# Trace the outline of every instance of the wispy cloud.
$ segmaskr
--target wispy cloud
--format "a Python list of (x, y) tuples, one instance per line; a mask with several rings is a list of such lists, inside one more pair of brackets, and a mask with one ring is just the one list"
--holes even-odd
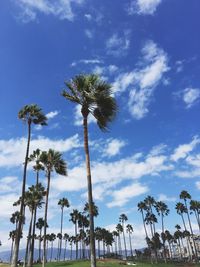
[(52, 119), (58, 115), (59, 113), (59, 111), (55, 110), (56, 111), (52, 111), (46, 114), (46, 116), (48, 120)]
[(96, 64), (101, 64), (104, 62), (102, 60), (98, 59), (80, 59), (82, 60), (74, 61), (72, 62), (71, 65), (73, 67), (77, 66), (77, 64), (87, 64), (85, 65), (89, 64), (93, 64), (91, 65)]
[(169, 202), (174, 202), (178, 199), (175, 197), (170, 197), (164, 194), (159, 194), (158, 199), (158, 201), (161, 201), (166, 202), (164, 201)]
[(198, 136), (195, 136), (191, 142), (187, 144), (183, 144), (178, 146), (174, 151), (174, 152), (171, 156), (171, 160), (175, 161), (179, 161), (178, 160), (186, 158), (187, 155), (196, 148), (196, 147), (200, 142), (200, 140)]
[(126, 55), (127, 52), (130, 46), (130, 31), (126, 31), (121, 35), (117, 34), (119, 33), (114, 33), (106, 42), (106, 48), (107, 54), (115, 56), (121, 56)]
[(84, 33), (85, 33), (86, 36), (90, 39), (92, 39), (94, 34), (94, 32), (93, 31), (89, 29), (85, 29)]
[(154, 42), (150, 40), (146, 43), (142, 49), (142, 60), (138, 63), (139, 67), (134, 70), (130, 72), (122, 73), (118, 75), (113, 84), (114, 92), (120, 94), (127, 90), (129, 91), (129, 99), (128, 104), (131, 115), (136, 119), (142, 119), (149, 112), (148, 108), (152, 98), (154, 91), (159, 83), (163, 80), (164, 74), (169, 70), (168, 61), (168, 57), (164, 50), (158, 47)]
[(132, 15), (136, 13), (142, 15), (153, 15), (156, 11), (160, 3), (161, 5), (162, 0), (132, 0), (129, 5), (126, 9), (129, 15)]
[(64, 20), (65, 19), (72, 21), (73, 21), (75, 15), (72, 9), (72, 4), (75, 5), (79, 5), (83, 4), (85, 0), (59, 0), (55, 1), (45, 0), (20, 0), (15, 3), (20, 7), (21, 11), (19, 18), (24, 22), (28, 22), (36, 20), (37, 16), (39, 13), (47, 15), (52, 15), (59, 18), (60, 19)]
[(198, 103), (198, 102), (200, 98), (200, 89), (198, 88), (188, 88), (184, 89), (184, 90), (180, 92), (180, 95), (185, 104), (187, 109), (191, 108), (193, 106), (197, 103)]
[[(20, 166), (24, 161), (24, 156), (25, 154), (27, 141), (26, 138), (15, 138), (17, 139), (4, 140), (0, 140), (0, 167), (11, 167)], [(42, 150), (47, 150), (50, 148), (54, 149), (61, 152), (65, 152), (81, 146), (80, 143), (78, 135), (77, 134), (67, 139), (63, 139), (53, 140), (49, 138), (43, 137), (38, 137), (37, 139), (33, 139), (30, 146), (30, 153), (38, 148)]]
[(134, 197), (135, 197), (148, 192), (149, 188), (146, 186), (139, 183), (132, 183), (132, 184), (122, 188), (118, 190), (113, 191), (111, 194), (113, 198), (113, 201), (110, 202), (106, 205), (110, 208), (118, 206), (120, 207), (125, 205), (128, 201)]

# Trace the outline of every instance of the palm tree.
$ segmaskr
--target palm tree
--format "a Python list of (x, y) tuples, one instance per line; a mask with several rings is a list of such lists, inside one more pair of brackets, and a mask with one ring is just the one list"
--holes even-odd
[(28, 242), (30, 247), (29, 249), (30, 253), (28, 261), (28, 265), (29, 267), (33, 265), (34, 251), (34, 241), (35, 237), (34, 222), (35, 217), (33, 216), (36, 214), (36, 210), (41, 208), (44, 203), (43, 201), (43, 197), (44, 197), (46, 193), (44, 188), (41, 183), (39, 183), (34, 186), (29, 187), (29, 191), (27, 193), (27, 201), (26, 205), (28, 206), (31, 213), (30, 230), (28, 238)]
[(123, 231), (123, 228), (121, 224), (119, 223), (118, 225), (117, 223), (116, 230), (118, 233), (118, 243), (119, 255), (122, 255), (121, 240), (120, 235)]
[[(38, 220), (36, 224), (36, 228), (39, 229), (39, 233), (40, 231), (39, 236), (39, 254), (38, 261), (41, 262), (41, 248), (42, 234), (42, 228), (44, 227), (45, 223), (44, 219), (42, 218), (38, 218)], [(47, 227), (48, 227), (47, 223), (46, 226)]]
[[(29, 162), (35, 162), (35, 166), (34, 164), (33, 169), (36, 173), (36, 187), (39, 183), (39, 173), (44, 170), (44, 168), (40, 162), (41, 149), (37, 149), (33, 151), (33, 152), (29, 157)], [(34, 208), (33, 220), (32, 235), (31, 248), (29, 262), (29, 266), (33, 264), (34, 254), (35, 240), (34, 236), (35, 237), (36, 220), (37, 214), (37, 205), (35, 209)]]
[(11, 264), (13, 250), (13, 246), (16, 235), (16, 230), (12, 230), (14, 231), (10, 231), (9, 234), (9, 240), (10, 238), (12, 242), (11, 245), (11, 249), (10, 258), (10, 262)]
[[(63, 213), (64, 207), (65, 207), (69, 208), (70, 204), (69, 206), (69, 202), (67, 198), (63, 198), (58, 201), (58, 205), (60, 205), (61, 209), (61, 225), (60, 232), (62, 236), (63, 224)], [(58, 259), (60, 260), (61, 253), (62, 247), (62, 238), (60, 241), (59, 252)]]
[(11, 266), (13, 267), (17, 267), (18, 256), (19, 250), (20, 239), (23, 221), (24, 201), (26, 183), (27, 169), (29, 153), (30, 142), (31, 138), (31, 125), (33, 124), (42, 125), (46, 125), (47, 118), (45, 116), (42, 112), (41, 108), (34, 104), (30, 105), (27, 105), (22, 108), (19, 112), (18, 114), (18, 118), (23, 120), (28, 126), (28, 132), (27, 145), (25, 158), (23, 174), (22, 191), (21, 195), (20, 214), (20, 219), (18, 225), (18, 229), (17, 229), (15, 242), (14, 249)]
[(62, 234), (60, 233), (57, 234), (58, 242), (57, 255), (57, 261), (59, 261), (59, 255), (60, 243), (62, 239)]
[(195, 253), (196, 262), (198, 259), (198, 255), (196, 245), (194, 238), (194, 235), (193, 230), (191, 224), (191, 222), (188, 210), (187, 199), (191, 199), (191, 196), (187, 191), (183, 190), (180, 194), (180, 199), (183, 199), (185, 204), (187, 217), (188, 217), (189, 227), (190, 227), (191, 235), (193, 241)]
[(46, 260), (46, 226), (47, 222), (48, 202), (50, 186), (51, 174), (54, 171), (58, 174), (65, 176), (67, 175), (67, 167), (65, 162), (62, 158), (62, 156), (60, 152), (55, 151), (51, 149), (50, 148), (47, 152), (45, 151), (42, 152), (40, 158), (40, 160), (43, 165), (45, 169), (47, 180), (46, 200), (45, 204), (45, 208), (44, 223), (45, 221), (44, 227), (44, 231), (43, 250), (43, 267), (45, 266)]
[(200, 232), (200, 215), (199, 217), (200, 211), (200, 201), (192, 200), (190, 202), (190, 210), (194, 212), (197, 222), (199, 229)]
[(51, 244), (51, 250), (50, 257), (50, 261), (52, 261), (53, 249), (53, 243), (56, 238), (56, 235), (53, 233), (51, 233), (50, 235), (50, 239), (49, 237)]
[(117, 239), (119, 235), (119, 234), (115, 229), (112, 233), (114, 238), (115, 248), (115, 254), (117, 257), (117, 250), (118, 252), (117, 247)]
[(69, 82), (65, 83), (68, 88), (68, 91), (64, 90), (62, 94), (66, 99), (77, 104), (81, 105), (81, 111), (83, 119), (84, 139), (84, 145), (86, 160), (87, 179), (88, 189), (88, 201), (89, 205), (90, 225), (90, 238), (91, 260), (91, 267), (96, 267), (95, 241), (94, 234), (94, 222), (92, 208), (93, 199), (92, 192), (92, 184), (90, 162), (90, 158), (88, 140), (88, 115), (91, 114), (94, 116), (100, 129), (102, 130), (106, 130), (109, 122), (110, 122), (114, 119), (116, 112), (116, 103), (114, 99), (111, 95), (111, 85), (103, 81), (96, 75), (91, 74), (89, 75), (80, 75), (76, 76)]
[[(70, 222), (71, 220), (75, 227), (75, 237), (77, 237), (78, 231), (77, 226), (78, 228), (78, 221), (80, 217), (80, 212), (76, 209), (75, 208), (71, 214), (70, 212), (70, 218), (71, 216), (70, 220)], [(78, 244), (77, 240), (75, 240), (76, 246), (76, 259), (78, 259)]]
[(138, 206), (138, 211), (140, 211), (142, 215), (143, 224), (146, 238), (147, 240), (148, 236), (148, 235), (146, 227), (145, 220), (144, 212), (147, 208), (145, 202), (142, 202), (142, 201), (138, 203), (137, 208)]
[(129, 235), (129, 241), (130, 245), (131, 257), (133, 257), (132, 243), (131, 240), (131, 235), (133, 232), (133, 228), (131, 224), (127, 224), (126, 226), (126, 230)]
[(63, 237), (63, 238), (65, 241), (64, 255), (64, 262), (66, 258), (67, 241), (69, 240), (69, 236), (66, 232)]
[(161, 237), (163, 242), (164, 254), (164, 260), (166, 264), (166, 255), (165, 240), (165, 236), (164, 221), (164, 216), (167, 216), (169, 214), (169, 210), (167, 205), (163, 202), (161, 201), (158, 202), (157, 201), (155, 207), (157, 212), (160, 217), (161, 215), (162, 228), (162, 232)]
[(124, 242), (125, 256), (126, 260), (127, 258), (127, 251), (126, 247), (125, 232), (125, 221), (129, 220), (128, 219), (128, 218), (125, 214), (121, 214), (119, 218), (119, 222), (122, 224), (123, 230), (123, 236)]
[[(177, 215), (178, 213), (181, 217), (183, 224), (185, 232), (186, 231), (187, 231), (185, 220), (183, 214), (187, 212), (187, 208), (186, 207), (183, 203), (179, 202), (178, 202), (175, 207), (175, 208), (177, 212)], [(189, 248), (190, 240), (190, 236), (187, 236), (186, 234), (187, 245)], [(190, 256), (190, 251), (188, 248), (188, 252)]]

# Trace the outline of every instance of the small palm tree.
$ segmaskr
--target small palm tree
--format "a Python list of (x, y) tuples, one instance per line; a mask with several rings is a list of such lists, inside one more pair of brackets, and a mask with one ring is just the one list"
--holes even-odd
[(47, 180), (46, 200), (45, 204), (45, 208), (44, 223), (45, 221), (44, 227), (44, 231), (43, 250), (43, 267), (45, 266), (46, 260), (46, 232), (47, 218), (48, 206), (48, 202), (50, 186), (51, 175), (54, 170), (57, 174), (59, 174), (65, 176), (67, 175), (67, 167), (65, 162), (62, 158), (62, 156), (60, 152), (55, 151), (51, 149), (50, 148), (47, 152), (45, 151), (44, 151), (41, 153), (40, 160), (43, 165), (45, 169)]
[(126, 226), (126, 230), (129, 235), (129, 241), (130, 245), (131, 257), (133, 257), (132, 243), (131, 240), (131, 235), (133, 232), (133, 228), (131, 224), (127, 224)]
[(86, 160), (87, 179), (88, 189), (88, 201), (89, 205), (90, 225), (90, 238), (91, 260), (91, 267), (96, 267), (95, 239), (94, 236), (94, 222), (92, 208), (93, 199), (92, 192), (92, 182), (91, 175), (90, 158), (88, 140), (88, 115), (91, 114), (94, 116), (100, 129), (102, 130), (106, 130), (109, 122), (111, 122), (114, 118), (117, 110), (116, 103), (114, 99), (111, 95), (111, 85), (103, 81), (96, 75), (91, 74), (89, 75), (80, 75), (76, 76), (69, 82), (65, 83), (69, 91), (63, 90), (62, 94), (66, 99), (77, 104), (81, 105), (81, 111), (83, 119), (84, 137), (84, 145)]
[[(77, 237), (78, 233), (78, 228), (77, 230), (78, 226), (78, 221), (80, 217), (80, 212), (76, 209), (75, 208), (71, 214), (70, 212), (70, 218), (71, 216), (70, 221), (74, 224), (75, 230), (75, 237)], [(75, 242), (76, 246), (76, 259), (78, 259), (78, 243), (76, 238)]]
[(198, 261), (198, 255), (196, 245), (194, 238), (194, 235), (191, 223), (190, 216), (189, 214), (187, 201), (188, 199), (191, 200), (191, 196), (187, 191), (183, 190), (180, 194), (180, 199), (183, 199), (185, 204), (186, 209), (186, 213), (188, 218), (189, 225), (191, 233), (192, 240), (194, 245), (195, 255), (196, 261)]
[[(63, 198), (59, 200), (58, 203), (58, 204), (61, 208), (61, 225), (60, 232), (62, 236), (63, 224), (63, 213), (64, 207), (65, 207), (69, 208), (70, 204), (69, 206), (69, 202), (67, 198)], [(62, 240), (61, 238), (59, 248), (59, 252), (58, 259), (60, 260), (61, 253), (62, 247)]]
[(19, 112), (18, 114), (18, 118), (23, 120), (28, 126), (28, 132), (27, 145), (25, 158), (23, 174), (22, 187), (21, 199), (20, 210), (20, 219), (18, 224), (18, 228), (16, 234), (15, 244), (14, 249), (11, 266), (13, 267), (17, 267), (18, 256), (19, 250), (20, 239), (23, 221), (24, 205), (25, 190), (26, 184), (27, 169), (29, 153), (30, 144), (31, 136), (31, 125), (33, 124), (42, 125), (46, 125), (47, 118), (45, 116), (42, 112), (41, 108), (34, 104), (30, 105), (27, 105), (22, 108)]
[(119, 222), (122, 224), (123, 230), (123, 236), (124, 242), (125, 256), (127, 260), (127, 251), (126, 247), (125, 232), (125, 221), (129, 220), (128, 219), (128, 218), (125, 214), (121, 214), (119, 218)]
[(164, 223), (164, 216), (167, 216), (169, 214), (169, 210), (167, 205), (164, 202), (160, 201), (158, 203), (157, 201), (155, 207), (157, 212), (160, 217), (161, 215), (162, 228), (162, 232), (161, 237), (163, 241), (164, 255), (164, 260), (166, 264), (166, 255), (165, 240), (165, 236), (164, 232), (165, 234)]
[[(39, 229), (39, 239), (38, 237), (39, 241), (39, 254), (38, 261), (41, 262), (41, 248), (42, 234), (42, 228), (44, 227), (45, 223), (44, 219), (42, 218), (38, 218), (38, 221), (36, 223), (36, 228)], [(48, 224), (46, 224), (46, 227), (48, 227)]]

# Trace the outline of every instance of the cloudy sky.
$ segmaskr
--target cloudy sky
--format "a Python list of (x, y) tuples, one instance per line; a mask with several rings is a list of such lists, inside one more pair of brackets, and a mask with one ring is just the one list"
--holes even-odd
[[(195, 199), (199, 199), (200, 181), (200, 122), (199, 118), (200, 84), (199, 78), (200, 66), (200, 44), (199, 31), (200, 19), (199, 14), (200, 4), (199, 0), (100, 0), (60, 0), (56, 1), (44, 0), (2, 0), (0, 4), (0, 96), (1, 102), (0, 137), (0, 238), (3, 244), (1, 250), (7, 249), (10, 245), (7, 233), (14, 228), (9, 221), (11, 213), (15, 211), (11, 204), (19, 198), (22, 175), (22, 169), (25, 152), (27, 131), (26, 126), (17, 117), (18, 110), (26, 104), (37, 103), (48, 117), (48, 127), (34, 127), (32, 133), (31, 151), (37, 148), (44, 150), (52, 148), (61, 152), (68, 165), (68, 177), (53, 176), (51, 183), (49, 218), (50, 231), (59, 232), (60, 210), (56, 204), (61, 197), (68, 197), (72, 207), (65, 213), (64, 229), (71, 234), (72, 228), (68, 215), (71, 209), (76, 208), (81, 209), (86, 201), (86, 177), (83, 147), (83, 134), (81, 125), (80, 108), (67, 102), (60, 94), (65, 87), (64, 82), (79, 73), (96, 73), (113, 85), (113, 93), (117, 100), (119, 109), (116, 119), (112, 124), (108, 133), (102, 133), (98, 128), (93, 118), (90, 118), (89, 130), (94, 198), (100, 210), (100, 214), (95, 223), (112, 229), (118, 222), (118, 216), (125, 212), (134, 228), (134, 247), (139, 247), (144, 245), (141, 216), (137, 211), (137, 203), (142, 200), (149, 194), (160, 200), (166, 201), (172, 211), (166, 220), (168, 228), (172, 230), (175, 224), (182, 222), (175, 214), (174, 207), (181, 190), (187, 189)], [(36, 181), (30, 167), (27, 180), (29, 186)], [(40, 180), (45, 184), (45, 178), (43, 173)]]

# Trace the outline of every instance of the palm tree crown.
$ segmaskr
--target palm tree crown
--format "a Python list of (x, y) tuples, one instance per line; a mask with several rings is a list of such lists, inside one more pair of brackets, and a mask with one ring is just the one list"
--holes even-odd
[(83, 108), (81, 110), (83, 117), (87, 117), (90, 112), (96, 119), (98, 125), (102, 130), (106, 130), (108, 125), (107, 124), (113, 120), (116, 114), (117, 107), (116, 103), (114, 99), (111, 95), (111, 85), (101, 80), (98, 75), (93, 74), (85, 75), (81, 74), (76, 76), (69, 82), (65, 82), (66, 86), (68, 87), (69, 91), (63, 90), (62, 95), (67, 99), (73, 102), (80, 104)]

